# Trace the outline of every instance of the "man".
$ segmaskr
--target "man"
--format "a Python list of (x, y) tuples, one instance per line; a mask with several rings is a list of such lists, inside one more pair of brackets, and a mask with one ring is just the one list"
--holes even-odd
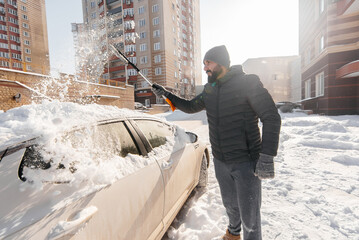
[[(245, 240), (261, 240), (261, 218), (260, 214), (261, 200), (261, 180), (274, 178), (274, 166), (273, 159), (277, 153), (281, 120), (276, 107), (269, 93), (263, 86), (258, 76), (245, 74), (240, 65), (230, 67), (230, 60), (226, 47), (222, 45), (212, 48), (206, 53), (203, 61), (204, 69), (208, 76), (208, 82), (205, 86), (203, 92), (191, 100), (186, 100), (176, 96), (158, 84), (153, 85), (153, 92), (159, 97), (163, 95), (169, 99), (176, 108), (188, 113), (194, 113), (206, 109), (216, 177), (219, 184), (223, 203), (229, 218), (229, 224), (223, 239), (228, 240), (240, 240), (240, 233), (243, 228), (243, 236)], [(261, 138), (258, 122), (258, 116), (263, 125)]]

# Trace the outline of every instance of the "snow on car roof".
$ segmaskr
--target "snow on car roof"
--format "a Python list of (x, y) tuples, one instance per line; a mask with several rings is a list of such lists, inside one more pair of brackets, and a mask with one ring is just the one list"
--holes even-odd
[(48, 101), (44, 101), (40, 104), (25, 105), (17, 108), (11, 109), (5, 112), (0, 112), (0, 149), (13, 144), (40, 136), (46, 137), (57, 133), (63, 131), (69, 130), (76, 126), (85, 126), (92, 123), (113, 119), (133, 117), (146, 117), (157, 118), (150, 115), (132, 110), (128, 109), (121, 109), (117, 107), (93, 104), (84, 105), (70, 102)]

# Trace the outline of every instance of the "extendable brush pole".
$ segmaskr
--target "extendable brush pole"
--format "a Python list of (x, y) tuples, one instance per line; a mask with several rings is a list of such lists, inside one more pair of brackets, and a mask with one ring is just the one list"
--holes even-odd
[[(109, 44), (109, 46), (112, 51), (116, 56), (120, 58), (127, 63), (132, 66), (145, 81), (152, 87), (153, 85), (141, 72), (139, 68), (135, 65), (119, 50), (111, 44)], [(162, 96), (166, 102), (170, 105), (172, 111), (174, 111), (176, 108), (170, 100), (164, 96)]]

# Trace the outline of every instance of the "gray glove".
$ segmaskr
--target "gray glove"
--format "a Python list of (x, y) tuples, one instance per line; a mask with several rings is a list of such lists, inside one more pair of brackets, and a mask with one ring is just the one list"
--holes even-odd
[(163, 96), (167, 97), (169, 93), (163, 86), (159, 85), (160, 84), (153, 83), (152, 86), (152, 90), (154, 94), (158, 97), (162, 97)]
[(260, 153), (260, 156), (257, 162), (255, 171), (254, 175), (257, 176), (258, 176), (258, 178), (262, 180), (265, 179), (273, 179), (275, 175), (274, 172), (274, 164), (273, 159), (274, 157), (270, 155)]

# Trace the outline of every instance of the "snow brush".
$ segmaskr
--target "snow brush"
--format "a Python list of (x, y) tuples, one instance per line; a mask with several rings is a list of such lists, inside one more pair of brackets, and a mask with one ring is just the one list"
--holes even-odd
[[(119, 50), (114, 46), (111, 44), (109, 44), (109, 46), (111, 50), (116, 56), (124, 61), (133, 67), (144, 80), (152, 87), (153, 87), (153, 84), (143, 75), (138, 67), (134, 64)], [(176, 108), (170, 100), (164, 96), (162, 96), (166, 102), (170, 105), (172, 111), (174, 111)]]

